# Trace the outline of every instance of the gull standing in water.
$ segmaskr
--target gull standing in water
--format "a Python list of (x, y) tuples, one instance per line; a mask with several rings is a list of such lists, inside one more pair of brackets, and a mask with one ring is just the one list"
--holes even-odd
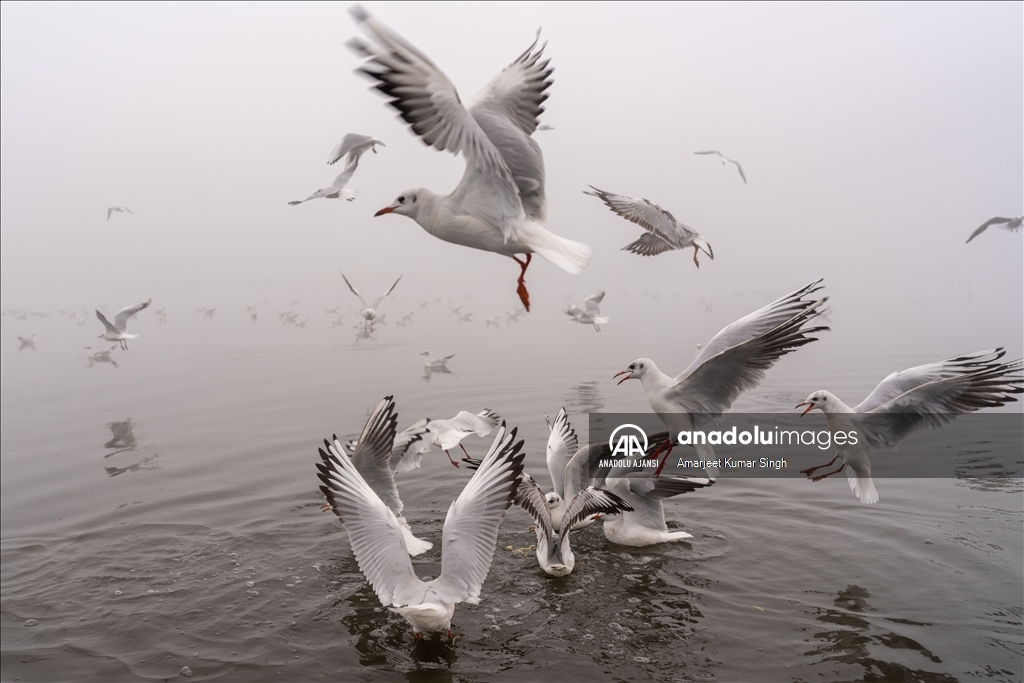
[(378, 317), (376, 311), (383, 299), (389, 295), (401, 279), (401, 275), (390, 288), (379, 297), (376, 300), (372, 306), (368, 306), (365, 300), (360, 293), (356, 290), (342, 273), (343, 279), (350, 290), (354, 294), (359, 298), (363, 306), (359, 313), (365, 320), (364, 326), (372, 331), (373, 322), (379, 319), (383, 321), (383, 316)]
[(324, 462), (318, 465), (321, 490), (328, 499), (330, 507), (344, 524), (358, 565), (383, 605), (404, 617), (412, 626), (415, 638), (420, 638), (423, 631), (445, 630), (451, 640), (451, 623), (457, 602), (479, 603), (482, 585), (489, 571), (496, 545), (498, 528), (515, 497), (523, 467), (522, 441), (513, 444), (518, 430), (507, 431), (503, 422), (487, 455), (460, 495), (450, 506), (443, 526), (441, 572), (435, 580), (425, 582), (417, 577), (403, 541), (402, 527), (392, 511), (367, 483), (348, 457), (320, 452)]
[(972, 233), (966, 242), (968, 243), (991, 226), (996, 225), (1002, 227), (1010, 232), (1014, 232), (1021, 228), (1024, 223), (1024, 216), (1011, 217), (1013, 218), (999, 217), (995, 217), (985, 222)]
[(517, 292), (526, 310), (531, 305), (524, 277), (534, 252), (572, 275), (582, 271), (591, 258), (590, 246), (557, 236), (541, 225), (546, 215), (545, 172), (542, 151), (531, 135), (537, 128), (551, 73), (536, 40), (521, 56), (495, 77), (465, 106), (451, 81), (427, 56), (357, 5), (350, 13), (373, 44), (354, 38), (348, 45), (367, 60), (360, 72), (379, 82), (377, 87), (425, 144), (466, 157), (466, 171), (454, 192), (444, 197), (424, 188), (406, 190), (391, 204), (374, 215), (394, 213), (410, 217), (432, 235), (452, 243), (509, 256), (521, 266)]
[(599, 305), (605, 295), (605, 291), (601, 290), (591, 295), (585, 299), (584, 304), (585, 310), (582, 310), (574, 304), (567, 307), (564, 312), (575, 322), (583, 324), (593, 324), (596, 331), (601, 332), (600, 324), (604, 324), (610, 321), (608, 317), (600, 315), (600, 309)]
[(132, 215), (134, 215), (132, 211), (128, 207), (122, 206), (113, 206), (108, 208), (107, 218), (108, 222), (113, 212), (126, 212)]
[[(353, 465), (363, 479), (386, 505), (401, 527), (402, 541), (409, 554), (414, 556), (421, 554), (432, 547), (432, 543), (415, 538), (408, 523), (402, 515), (404, 505), (399, 496), (391, 462), (396, 440), (396, 427), (397, 419), (393, 397), (389, 395), (377, 404), (352, 449), (351, 456), (347, 455), (336, 435), (331, 441), (324, 440), (324, 444), (330, 454), (325, 453), (323, 449), (318, 450), (324, 463), (316, 464), (322, 473), (321, 480), (330, 476), (330, 464), (333, 459), (350, 457)], [(325, 512), (331, 505), (325, 505)]]
[[(639, 358), (613, 377), (621, 377), (618, 384), (630, 379), (639, 379), (652, 409), (667, 426), (671, 434), (702, 428), (729, 410), (740, 394), (757, 386), (763, 379), (766, 371), (782, 356), (817, 339), (811, 334), (830, 329), (824, 326), (803, 327), (819, 314), (828, 297), (814, 300), (806, 298), (823, 288), (819, 279), (730, 324), (716, 334), (684, 371), (675, 377), (666, 376), (649, 358)], [(700, 460), (714, 460), (714, 448), (705, 444), (694, 444)], [(665, 455), (657, 469), (659, 475), (672, 449), (672, 439), (665, 442)]]
[(138, 334), (130, 334), (126, 332), (126, 327), (128, 320), (142, 310), (148, 307), (151, 303), (153, 299), (131, 306), (122, 309), (115, 314), (113, 326), (100, 311), (96, 309), (96, 315), (106, 328), (106, 331), (98, 337), (109, 341), (118, 342), (123, 350), (127, 350), (127, 340), (137, 338)]
[(375, 145), (386, 146), (383, 142), (365, 135), (350, 133), (345, 135), (330, 153), (327, 164), (332, 165), (347, 155), (346, 166), (350, 166), (356, 163), (365, 152), (370, 151), (376, 154)]
[(288, 205), (297, 205), (318, 198), (323, 198), (336, 199), (341, 198), (351, 202), (355, 199), (357, 192), (357, 188), (348, 188), (347, 186), (358, 165), (358, 156), (338, 175), (330, 186), (318, 190), (305, 199), (289, 201)]
[(717, 150), (708, 150), (706, 151), (698, 151), (694, 153), (697, 155), (712, 155), (720, 157), (723, 166), (729, 163), (734, 164), (745, 184), (748, 183), (744, 172), (739, 162), (727, 157)]
[[(1006, 354), (1003, 347), (935, 362), (892, 373), (879, 384), (864, 401), (851, 408), (829, 391), (817, 390), (796, 407), (806, 406), (803, 415), (817, 408), (826, 413), (830, 431), (842, 430), (855, 431), (861, 438), (856, 443), (839, 446), (837, 455), (831, 462), (802, 470), (811, 480), (818, 481), (846, 469), (850, 488), (863, 504), (874, 504), (879, 498), (871, 476), (871, 463), (867, 448), (894, 448), (912, 433), (927, 426), (938, 429), (952, 421), (956, 416), (1018, 400), (1014, 395), (1024, 393), (1024, 377), (1020, 376), (1024, 361), (997, 362)], [(843, 461), (837, 470), (814, 476), (817, 470), (832, 466), (837, 460)]]
[(714, 261), (714, 255), (711, 246), (699, 233), (679, 221), (669, 212), (658, 205), (646, 199), (638, 199), (606, 192), (591, 186), (593, 192), (583, 191), (588, 195), (598, 197), (616, 214), (648, 230), (635, 241), (625, 246), (623, 250), (645, 256), (651, 256), (672, 250), (694, 247), (693, 261), (699, 269), (698, 250), (702, 250)]

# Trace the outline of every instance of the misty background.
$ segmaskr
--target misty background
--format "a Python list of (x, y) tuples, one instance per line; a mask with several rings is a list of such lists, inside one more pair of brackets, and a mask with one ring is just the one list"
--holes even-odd
[[(530, 45), (539, 26), (555, 71), (542, 121), (556, 129), (534, 134), (546, 154), (549, 229), (595, 248), (590, 266), (575, 278), (538, 259), (527, 274), (535, 313), (559, 315), (566, 302), (606, 288), (605, 313), (622, 318), (640, 290), (682, 292), (690, 302), (758, 291), (757, 305), (823, 276), (836, 313), (855, 325), (877, 327), (878, 343), (899, 332), (939, 340), (952, 327), (994, 326), (990, 343), (1020, 354), (1023, 318), (1022, 236), (993, 227), (966, 246), (968, 235), (989, 217), (1020, 215), (1024, 201), (1024, 55), (1021, 4), (736, 5), (369, 4), (365, 7), (436, 61), (467, 100)], [(155, 306), (242, 307), (268, 297), (354, 304), (338, 274), (340, 268), (371, 301), (402, 273), (395, 297), (470, 296), (494, 303), (490, 316), (513, 308), (517, 266), (505, 258), (440, 242), (404, 216), (372, 216), (410, 186), (450, 192), (463, 173), (464, 160), (423, 146), (355, 69), (361, 62), (344, 44), (359, 32), (342, 4), (200, 5), (6, 3), (2, 5), (2, 198), (1, 306), (43, 309), (109, 304), (108, 312), (151, 297)], [(707, 237), (717, 256), (694, 269), (689, 250), (644, 259), (620, 250), (642, 232), (581, 192), (589, 186), (655, 201)], [(333, 145), (347, 132), (374, 135), (388, 146), (364, 157), (351, 184), (360, 187), (357, 201), (317, 200), (294, 207), (287, 204), (329, 184), (341, 168), (324, 164)], [(715, 148), (742, 163), (750, 183), (744, 185), (733, 167), (693, 152)], [(753, 308), (748, 301), (726, 312), (703, 337)], [(672, 304), (664, 300), (645, 313), (672, 319)], [(105, 216), (112, 205), (127, 205), (136, 215)], [(971, 349), (936, 350), (942, 357)]]

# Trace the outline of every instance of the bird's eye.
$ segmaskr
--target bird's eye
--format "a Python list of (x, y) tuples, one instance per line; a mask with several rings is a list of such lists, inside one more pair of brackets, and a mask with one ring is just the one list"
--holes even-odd
[(405, 198), (404, 196), (400, 196), (398, 199), (399, 204), (400, 203), (404, 203), (405, 202)]

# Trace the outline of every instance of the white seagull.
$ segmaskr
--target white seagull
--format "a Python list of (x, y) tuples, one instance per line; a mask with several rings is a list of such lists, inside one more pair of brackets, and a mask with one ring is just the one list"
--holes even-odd
[(355, 171), (358, 165), (358, 158), (356, 158), (338, 175), (330, 186), (318, 190), (305, 199), (289, 201), (288, 205), (297, 205), (318, 198), (323, 198), (336, 199), (341, 198), (351, 202), (355, 199), (357, 192), (357, 188), (350, 188), (346, 187)]
[(593, 192), (584, 191), (584, 194), (600, 198), (613, 212), (624, 218), (641, 226), (647, 231), (635, 241), (625, 246), (623, 250), (644, 256), (651, 256), (672, 250), (694, 247), (693, 261), (699, 269), (698, 249), (703, 251), (714, 261), (714, 255), (711, 246), (698, 232), (680, 222), (669, 212), (658, 205), (646, 199), (638, 199), (606, 192), (591, 186)]
[[(547, 60), (542, 60), (543, 46), (536, 50), (537, 40), (465, 106), (452, 83), (427, 56), (357, 5), (350, 11), (362, 31), (373, 41), (373, 45), (354, 38), (348, 45), (367, 60), (360, 72), (379, 82), (377, 87), (426, 145), (464, 155), (467, 165), (460, 183), (450, 195), (443, 196), (422, 188), (406, 190), (393, 203), (374, 214), (396, 213), (410, 217), (432, 235), (452, 243), (509, 256), (520, 265), (517, 293), (528, 311), (529, 298), (524, 275), (534, 252), (570, 274), (580, 273), (591, 259), (590, 246), (557, 236), (542, 226), (546, 212), (544, 159), (539, 145), (532, 139), (551, 80)], [(525, 262), (515, 255), (526, 254)]]
[(151, 303), (153, 299), (131, 306), (122, 309), (115, 314), (114, 321), (112, 325), (103, 314), (97, 309), (95, 314), (107, 330), (98, 337), (109, 341), (118, 342), (123, 350), (127, 350), (127, 340), (137, 338), (138, 334), (130, 334), (126, 332), (127, 321), (140, 311), (148, 307)]
[(984, 223), (974, 231), (966, 241), (968, 243), (992, 225), (997, 225), (1011, 232), (1016, 232), (1024, 223), (1024, 216), (1018, 216), (1009, 218), (1003, 217), (994, 217)]
[(587, 297), (584, 301), (584, 306), (585, 310), (581, 309), (574, 304), (567, 307), (564, 312), (574, 321), (581, 324), (593, 324), (596, 331), (601, 332), (600, 324), (604, 324), (610, 321), (608, 317), (600, 315), (600, 309), (599, 305), (605, 295), (605, 291), (601, 290)]
[[(552, 483), (552, 491), (545, 496), (554, 529), (561, 529), (563, 517), (566, 513), (568, 501), (587, 485), (582, 480), (590, 474), (580, 469), (566, 472), (571, 460), (578, 451), (578, 437), (568, 420), (566, 410), (562, 407), (552, 422), (545, 413), (545, 420), (549, 429), (549, 435), (546, 446), (546, 463)], [(591, 523), (585, 520), (583, 525)]]
[[(801, 471), (815, 482), (847, 469), (850, 488), (863, 504), (874, 504), (879, 498), (871, 476), (871, 463), (867, 448), (894, 448), (912, 433), (925, 427), (938, 429), (952, 421), (958, 415), (973, 412), (986, 407), (995, 407), (1018, 400), (1013, 395), (1024, 393), (1024, 378), (1018, 375), (1024, 367), (1022, 359), (1002, 363), (996, 362), (1006, 354), (1003, 347), (935, 362), (892, 373), (879, 384), (864, 401), (851, 408), (829, 391), (816, 391), (796, 407), (806, 406), (805, 414), (817, 408), (826, 414), (830, 430), (855, 430), (860, 437), (855, 445), (841, 445), (836, 456), (831, 462)], [(837, 469), (815, 477), (814, 471), (833, 465), (837, 460), (843, 461)]]
[(402, 527), (391, 510), (365, 481), (348, 457), (323, 454), (324, 462), (320, 469), (321, 489), (334, 511), (346, 528), (357, 563), (383, 605), (402, 616), (411, 624), (416, 638), (424, 631), (445, 630), (452, 639), (451, 624), (456, 602), (478, 603), (482, 586), (493, 559), (499, 525), (513, 501), (523, 467), (522, 441), (512, 444), (518, 431), (507, 432), (503, 422), (489, 452), (462, 492), (449, 508), (443, 528), (441, 571), (436, 579), (426, 583), (417, 577), (403, 541)]
[(113, 212), (126, 212), (132, 215), (134, 215), (132, 211), (128, 207), (122, 206), (113, 206), (108, 208), (107, 213), (108, 222)]
[(470, 456), (460, 442), (472, 434), (485, 438), (501, 421), (501, 417), (490, 409), (486, 409), (475, 415), (466, 411), (461, 411), (453, 418), (446, 420), (433, 420), (427, 423), (426, 427), (432, 434), (431, 444), (444, 450), (453, 466), (459, 467), (458, 463), (451, 458), (449, 450), (459, 445), (468, 458)]
[(111, 363), (114, 367), (118, 367), (118, 365), (111, 356), (112, 352), (119, 346), (115, 344), (108, 349), (104, 350), (96, 350), (90, 345), (83, 347), (88, 353), (89, 368), (91, 367), (96, 363)]
[[(817, 338), (810, 335), (830, 328), (822, 326), (803, 327), (820, 313), (828, 297), (815, 300), (806, 298), (822, 288), (819, 280), (805, 286), (730, 324), (713, 337), (683, 372), (675, 377), (666, 376), (649, 358), (639, 358), (613, 377), (622, 377), (618, 384), (630, 379), (640, 379), (651, 408), (674, 434), (684, 430), (699, 429), (729, 410), (740, 394), (759, 385), (767, 370), (782, 356)], [(694, 447), (702, 460), (715, 460), (712, 446), (697, 443)], [(672, 450), (672, 439), (666, 442), (666, 453), (657, 470), (659, 474)]]
[(694, 153), (697, 155), (712, 155), (720, 157), (723, 167), (727, 162), (735, 165), (739, 173), (745, 184), (748, 183), (744, 172), (739, 162), (727, 157), (717, 150), (708, 150), (706, 151), (698, 151)]
[(356, 295), (360, 300), (363, 306), (359, 313), (365, 320), (364, 326), (369, 328), (371, 332), (374, 321), (383, 319), (383, 316), (378, 317), (376, 310), (384, 298), (388, 296), (394, 289), (402, 277), (400, 275), (393, 285), (379, 297), (375, 301), (372, 306), (367, 305), (365, 300), (360, 293), (356, 290), (341, 272), (344, 281), (352, 293)]
[(603, 515), (613, 515), (625, 511), (632, 512), (633, 508), (616, 494), (589, 486), (575, 495), (565, 511), (561, 530), (556, 532), (551, 513), (544, 495), (530, 475), (524, 472), (521, 476), (515, 502), (531, 516), (535, 523), (533, 529), (537, 537), (536, 554), (539, 565), (547, 574), (557, 577), (566, 576), (574, 570), (575, 557), (570, 547), (569, 534), (577, 522)]
[(429, 350), (420, 353), (419, 355), (425, 357), (424, 363), (424, 367), (431, 370), (438, 370), (447, 369), (447, 362), (453, 358), (457, 354), (453, 354), (439, 358), (433, 358)]
[(357, 162), (365, 152), (370, 151), (376, 154), (376, 145), (386, 146), (383, 142), (369, 136), (359, 134), (349, 133), (334, 147), (329, 156), (327, 163), (330, 165), (335, 163), (347, 155), (346, 166), (350, 166)]
[[(330, 476), (330, 464), (333, 458), (351, 458), (351, 462), (364, 480), (387, 506), (401, 526), (402, 541), (409, 554), (415, 556), (427, 551), (433, 544), (414, 537), (408, 523), (402, 515), (404, 505), (400, 498), (394, 478), (394, 471), (391, 465), (392, 455), (396, 440), (396, 425), (397, 419), (393, 397), (388, 395), (375, 407), (352, 449), (351, 456), (346, 453), (336, 435), (329, 441), (325, 440), (324, 444), (330, 455), (319, 449), (323, 462), (316, 465), (322, 474), (321, 479)], [(324, 507), (325, 511), (331, 507), (328, 503)]]

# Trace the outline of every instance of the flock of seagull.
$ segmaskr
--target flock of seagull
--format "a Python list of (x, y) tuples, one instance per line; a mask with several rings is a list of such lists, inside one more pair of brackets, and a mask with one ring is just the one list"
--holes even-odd
[[(394, 397), (379, 401), (355, 442), (325, 440), (317, 467), (326, 509), (334, 512), (346, 529), (356, 561), (383, 605), (406, 618), (418, 638), (423, 631), (450, 631), (456, 603), (477, 603), (493, 559), (499, 526), (511, 505), (521, 506), (534, 521), (538, 565), (557, 578), (572, 573), (577, 560), (570, 547), (571, 532), (600, 521), (609, 542), (634, 547), (690, 539), (689, 533), (667, 529), (663, 500), (715, 485), (718, 472), (709, 467), (704, 478), (662, 473), (674, 445), (670, 434), (712, 426), (743, 393), (759, 385), (776, 360), (814, 341), (828, 327), (817, 324), (827, 301), (819, 279), (730, 324), (708, 341), (680, 374), (670, 377), (649, 358), (637, 358), (615, 376), (620, 382), (639, 379), (651, 408), (669, 429), (649, 446), (649, 459), (659, 463), (652, 476), (637, 477), (629, 465), (594, 469), (611, 448), (603, 444), (581, 444), (563, 409), (550, 421), (546, 457), (552, 488), (547, 494), (524, 470), (525, 451), (516, 430), (489, 409), (476, 414), (463, 411), (450, 420), (419, 419), (399, 433)], [(465, 104), (451, 81), (425, 54), (357, 5), (350, 13), (367, 39), (353, 38), (347, 45), (365, 60), (360, 68), (425, 145), (465, 157), (466, 171), (456, 188), (446, 196), (421, 187), (406, 190), (373, 215), (397, 214), (413, 219), (428, 233), (453, 244), (509, 256), (519, 265), (516, 292), (526, 312), (531, 308), (525, 277), (534, 253), (572, 275), (581, 272), (592, 258), (590, 246), (557, 235), (546, 228), (545, 160), (533, 132), (552, 128), (539, 122), (553, 74), (538, 39)], [(939, 428), (958, 415), (1011, 402), (1024, 390), (1021, 359), (1005, 362), (1002, 348), (926, 364), (890, 375), (862, 402), (852, 409), (826, 390), (814, 392), (797, 407), (825, 412), (831, 430), (853, 426), (867, 430), (864, 441), (840, 448), (832, 462), (803, 471), (814, 482), (846, 470), (853, 493), (865, 504), (879, 500), (870, 472), (869, 448), (893, 447), (923, 427)], [(432, 543), (414, 537), (394, 477), (419, 468), (432, 446), (443, 450), (454, 467), (460, 467), (449, 451), (460, 446), (473, 473), (449, 509), (443, 526), (441, 573), (429, 582), (417, 577), (410, 558), (431, 549)], [(692, 248), (695, 267), (700, 253), (716, 258), (708, 240), (652, 201), (610, 193), (592, 186), (584, 193), (600, 199), (612, 212), (644, 229), (624, 250), (645, 256)], [(355, 200), (357, 189), (349, 186), (363, 154), (385, 144), (369, 136), (348, 133), (330, 153), (327, 164), (346, 163), (332, 184), (291, 205), (321, 198)], [(601, 330), (603, 289), (564, 310), (573, 321)], [(97, 310), (106, 331), (100, 337), (127, 349), (127, 320), (151, 304), (147, 301), (118, 311), (112, 324)], [(342, 273), (346, 286), (359, 299), (366, 332), (383, 318), (377, 310), (402, 277), (370, 305)], [(472, 459), (461, 442), (471, 435), (484, 437), (497, 432), (484, 458)], [(994, 224), (1016, 232), (1024, 219), (996, 217), (974, 230), (968, 242)], [(443, 372), (454, 354), (437, 358), (423, 351), (425, 370)], [(748, 179), (740, 163), (715, 150), (695, 152), (735, 166), (744, 184)], [(701, 460), (714, 461), (714, 448), (700, 443), (694, 447)], [(113, 206), (107, 213), (128, 212), (127, 207)], [(91, 358), (111, 354), (89, 348)]]

